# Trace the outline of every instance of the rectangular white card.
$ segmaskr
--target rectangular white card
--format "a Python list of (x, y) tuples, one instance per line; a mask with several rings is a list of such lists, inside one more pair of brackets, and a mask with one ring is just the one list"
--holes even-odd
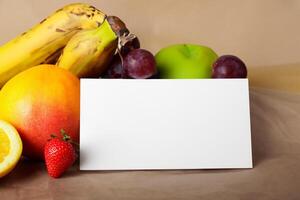
[(81, 79), (81, 111), (80, 134), (80, 170), (145, 170), (168, 169), (206, 169), (229, 168), (252, 168), (251, 140), (248, 79), (211, 79), (189, 80), (129, 80)]

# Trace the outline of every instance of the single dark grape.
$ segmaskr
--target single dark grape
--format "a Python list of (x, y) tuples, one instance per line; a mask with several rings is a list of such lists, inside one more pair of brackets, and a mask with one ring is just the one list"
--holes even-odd
[(122, 64), (120, 56), (117, 53), (113, 58), (107, 70), (102, 77), (105, 78), (119, 79), (126, 78)]
[(152, 77), (155, 73), (156, 75), (156, 63), (153, 54), (146, 50), (142, 49), (136, 49), (131, 51), (125, 56), (124, 61), (124, 71), (126, 75), (130, 78), (139, 79), (146, 79)]
[(231, 55), (226, 55), (219, 57), (213, 65), (213, 70), (212, 77), (215, 78), (247, 78), (247, 69), (245, 64), (242, 60), (235, 56)]

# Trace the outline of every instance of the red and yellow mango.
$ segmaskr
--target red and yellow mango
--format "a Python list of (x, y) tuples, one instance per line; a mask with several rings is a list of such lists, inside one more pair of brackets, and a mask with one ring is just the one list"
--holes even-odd
[(44, 146), (53, 133), (60, 137), (60, 133), (61, 129), (65, 130), (71, 137), (74, 141), (78, 142), (79, 138), (80, 99), (80, 84), (79, 79), (66, 70), (50, 65), (41, 65), (27, 70), (19, 74), (6, 83), (0, 92), (0, 118), (9, 122), (17, 129), (20, 134), (24, 147), (23, 155), (33, 159), (44, 160), (43, 154)]

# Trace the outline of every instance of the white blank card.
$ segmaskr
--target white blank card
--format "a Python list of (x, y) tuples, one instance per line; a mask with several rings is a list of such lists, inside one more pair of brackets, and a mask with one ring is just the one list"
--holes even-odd
[(123, 80), (101, 79), (81, 79), (80, 157), (80, 170), (137, 170), (178, 169), (207, 169), (230, 168), (252, 168), (251, 140), (248, 79), (211, 79), (189, 80)]

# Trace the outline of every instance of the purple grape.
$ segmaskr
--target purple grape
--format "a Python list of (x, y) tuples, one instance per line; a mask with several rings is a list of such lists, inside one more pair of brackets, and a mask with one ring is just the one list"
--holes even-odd
[(129, 52), (124, 59), (124, 71), (127, 76), (131, 78), (138, 79), (146, 79), (152, 77), (155, 73), (156, 75), (156, 64), (154, 56), (149, 51), (142, 49), (136, 49)]
[(109, 66), (107, 70), (102, 77), (107, 78), (119, 79), (126, 78), (123, 68), (120, 56), (117, 54), (113, 57), (112, 61)]
[(215, 78), (246, 78), (247, 76), (247, 69), (245, 64), (242, 60), (235, 56), (231, 55), (225, 55), (218, 58), (213, 65), (213, 70), (212, 77)]

